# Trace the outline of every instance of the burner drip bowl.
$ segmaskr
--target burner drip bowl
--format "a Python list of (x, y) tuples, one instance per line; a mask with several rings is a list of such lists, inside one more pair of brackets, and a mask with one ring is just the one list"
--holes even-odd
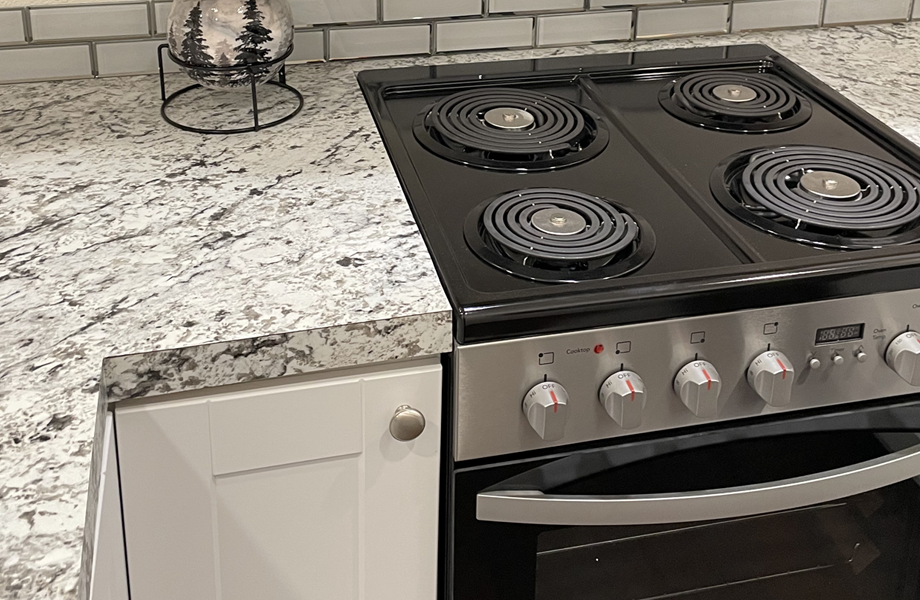
[(763, 149), (741, 154), (725, 162), (713, 173), (711, 188), (721, 204), (742, 220), (781, 237), (818, 246), (841, 249), (875, 248), (916, 242), (920, 237), (920, 178), (892, 164), (866, 155), (825, 147), (791, 146)]
[(581, 162), (595, 156), (606, 147), (609, 137), (605, 126), (597, 116), (565, 99), (528, 90), (493, 88), (472, 90), (451, 95), (435, 103), (416, 118), (414, 129), (416, 139), (432, 152), (453, 161), (484, 168), (502, 170), (547, 170)]
[(704, 127), (737, 132), (765, 132), (785, 130), (798, 126), (807, 121), (811, 114), (811, 104), (782, 80), (771, 75), (726, 71), (698, 73), (678, 79), (665, 86), (658, 95), (660, 103), (668, 112), (684, 121)]
[(465, 232), (468, 244), (482, 258), (494, 266), (518, 276), (538, 281), (567, 282), (610, 278), (633, 271), (647, 262), (654, 250), (654, 237), (649, 225), (608, 200), (569, 190), (548, 188), (521, 190), (502, 195), (480, 205), (468, 218)]

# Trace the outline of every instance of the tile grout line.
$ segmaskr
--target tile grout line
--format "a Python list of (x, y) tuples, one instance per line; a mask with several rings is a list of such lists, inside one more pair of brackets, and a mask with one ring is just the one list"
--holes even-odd
[(33, 36), (31, 24), (31, 15), (29, 7), (23, 7), (22, 9), (24, 32), (25, 42), (28, 44), (32, 43), (33, 39)]
[(96, 54), (96, 50), (97, 42), (91, 40), (88, 45), (89, 47), (89, 53), (91, 72), (93, 78), (98, 77), (99, 73), (98, 66), (98, 62)]

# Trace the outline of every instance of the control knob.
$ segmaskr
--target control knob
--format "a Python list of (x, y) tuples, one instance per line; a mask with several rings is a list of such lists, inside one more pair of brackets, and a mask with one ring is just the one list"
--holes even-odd
[(624, 429), (633, 429), (641, 425), (646, 398), (646, 389), (642, 378), (633, 371), (620, 371), (609, 376), (602, 385), (599, 391), (599, 399), (608, 414)]
[(554, 441), (563, 437), (567, 414), (568, 395), (563, 386), (556, 382), (546, 381), (533, 386), (526, 394), (523, 403), (523, 411), (532, 427), (543, 440)]
[(767, 404), (778, 407), (788, 405), (791, 401), (795, 373), (790, 360), (783, 353), (776, 351), (767, 351), (756, 357), (747, 370), (747, 379), (750, 385)]
[(696, 416), (704, 418), (716, 417), (719, 408), (718, 401), (721, 389), (721, 379), (715, 367), (706, 360), (696, 360), (687, 364), (679, 370), (673, 384), (675, 393), (680, 397), (682, 401)]
[(913, 386), (920, 386), (920, 333), (911, 331), (898, 335), (888, 346), (885, 357), (887, 364), (905, 380)]

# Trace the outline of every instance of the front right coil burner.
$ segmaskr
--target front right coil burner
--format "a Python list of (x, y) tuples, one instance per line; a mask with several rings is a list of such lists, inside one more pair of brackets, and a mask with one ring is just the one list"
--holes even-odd
[(688, 123), (712, 129), (741, 133), (763, 133), (787, 130), (805, 123), (812, 114), (811, 103), (782, 80), (770, 74), (750, 73), (735, 71), (716, 71), (699, 73), (676, 79), (664, 87), (659, 94), (659, 101), (662, 107), (676, 117)]
[(719, 203), (741, 221), (782, 238), (818, 247), (841, 250), (877, 248), (915, 243), (920, 237), (920, 179), (917, 175), (891, 163), (866, 155), (834, 148), (807, 146), (787, 146), (761, 149), (742, 153), (725, 160), (712, 173), (710, 187)]
[(641, 267), (651, 258), (655, 247), (655, 237), (649, 224), (637, 215), (609, 200), (571, 190), (551, 188), (535, 188), (510, 192), (481, 203), (467, 218), (464, 232), (468, 245), (484, 261), (505, 272), (534, 281), (557, 283), (607, 279), (624, 275)]

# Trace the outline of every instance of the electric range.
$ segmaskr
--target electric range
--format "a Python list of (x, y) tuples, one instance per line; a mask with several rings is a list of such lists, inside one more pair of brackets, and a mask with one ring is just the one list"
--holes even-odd
[[(892, 579), (920, 565), (920, 488), (907, 480), (920, 475), (920, 445), (900, 446), (883, 435), (920, 432), (920, 333), (920, 225), (920, 153), (916, 147), (786, 58), (766, 46), (749, 45), (362, 72), (360, 82), (453, 309), (455, 348), (450, 359), (445, 503), (445, 597), (458, 600), (604, 597), (612, 589), (624, 597), (648, 598), (693, 592), (695, 598), (814, 597), (860, 588), (859, 597), (884, 598)], [(857, 548), (878, 525), (852, 521), (849, 508), (822, 521), (830, 506), (860, 506), (869, 492), (885, 495), (902, 532), (897, 542), (873, 542), (895, 558), (851, 582), (831, 556), (808, 551), (788, 565), (789, 550), (766, 535), (796, 509), (806, 522), (854, 528)], [(733, 565), (717, 576), (636, 579), (635, 552), (670, 555), (647, 540), (650, 535), (700, 549)], [(717, 540), (745, 531), (759, 537), (752, 542), (763, 568), (727, 555)], [(920, 599), (915, 575), (906, 596)], [(830, 542), (803, 534), (815, 549)], [(595, 573), (600, 557), (617, 564)], [(702, 539), (681, 524), (700, 526)], [(818, 564), (832, 570), (812, 576)]]

